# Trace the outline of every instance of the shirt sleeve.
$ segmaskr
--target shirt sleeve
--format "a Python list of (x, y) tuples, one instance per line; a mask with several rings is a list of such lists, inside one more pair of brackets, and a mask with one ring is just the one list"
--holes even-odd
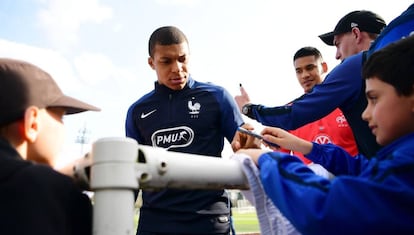
[(126, 136), (132, 138), (136, 140), (137, 142), (142, 144), (142, 139), (135, 124), (134, 113), (134, 106), (131, 106), (128, 110), (126, 117), (125, 126), (125, 130)]
[[(396, 183), (396, 177), (386, 174), (373, 179), (372, 175), (366, 175), (362, 174), (357, 177), (348, 175), (338, 176), (330, 180), (315, 174), (296, 158), (282, 153), (272, 152), (261, 155), (259, 159), (260, 176), (265, 192), (283, 214), (300, 232), (308, 234), (352, 234), (356, 232), (363, 234), (397, 234), (404, 230), (414, 228), (409, 221), (413, 219), (412, 212), (408, 209), (403, 211), (401, 205), (413, 204), (407, 196), (401, 194), (401, 185)], [(404, 179), (413, 174), (407, 171)], [(405, 192), (412, 195), (412, 190), (402, 190)], [(390, 210), (394, 219), (390, 219)]]
[(319, 164), (332, 173), (337, 176), (346, 174), (347, 175), (357, 175), (361, 173), (361, 169), (363, 169), (364, 165), (368, 164), (368, 160), (363, 155), (359, 154), (354, 157), (351, 155), (344, 149), (336, 145), (331, 143), (325, 144), (321, 144), (313, 143), (312, 151), (304, 157), (308, 158), (314, 162)]
[(259, 105), (252, 108), (253, 116), (256, 120), (264, 125), (275, 126), (289, 130), (293, 130), (306, 124), (322, 118), (337, 108), (339, 108), (344, 111), (350, 109), (359, 96), (361, 91), (363, 81), (361, 77), (362, 56), (362, 52), (344, 60), (341, 64), (337, 66), (330, 72), (322, 83), (314, 87), (312, 91), (295, 100), (289, 105), (270, 107)]

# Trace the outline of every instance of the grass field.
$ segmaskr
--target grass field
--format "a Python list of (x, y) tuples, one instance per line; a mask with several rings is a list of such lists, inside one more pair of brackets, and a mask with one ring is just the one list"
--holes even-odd
[(245, 233), (260, 232), (259, 223), (256, 214), (256, 212), (251, 210), (244, 212), (240, 212), (236, 209), (233, 209), (232, 214), (233, 212), (233, 221), (235, 228), (237, 234), (241, 233)]

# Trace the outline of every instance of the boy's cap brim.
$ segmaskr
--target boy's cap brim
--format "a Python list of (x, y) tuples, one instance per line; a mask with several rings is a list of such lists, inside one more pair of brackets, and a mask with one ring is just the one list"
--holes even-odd
[(62, 92), (52, 77), (46, 72), (34, 65), (24, 61), (6, 58), (0, 58), (0, 124), (10, 123), (11, 122), (21, 118), (26, 108), (33, 105), (40, 108), (59, 107), (66, 109), (66, 114), (73, 114), (85, 111), (100, 111), (100, 109), (94, 106), (64, 94)]

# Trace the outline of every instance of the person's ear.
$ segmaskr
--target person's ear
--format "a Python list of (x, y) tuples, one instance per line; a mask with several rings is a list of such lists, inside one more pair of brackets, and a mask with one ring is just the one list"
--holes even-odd
[(155, 70), (154, 62), (152, 57), (150, 56), (148, 59), (148, 64), (149, 64), (151, 68)]
[(321, 64), (322, 68), (322, 72), (324, 73), (327, 73), (328, 71), (328, 66), (326, 62), (322, 62)]
[(27, 108), (24, 114), (24, 119), (22, 132), (22, 136), (24, 136), (28, 141), (33, 142), (37, 139), (39, 131), (40, 112), (39, 108), (38, 108), (34, 106), (30, 106), (32, 107)]
[(351, 32), (354, 36), (356, 39), (357, 43), (360, 43), (362, 40), (362, 33), (358, 27), (353, 27)]

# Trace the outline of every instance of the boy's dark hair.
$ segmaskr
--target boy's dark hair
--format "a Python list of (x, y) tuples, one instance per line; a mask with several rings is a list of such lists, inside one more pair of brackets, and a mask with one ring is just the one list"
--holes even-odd
[(393, 86), (399, 95), (410, 96), (413, 92), (414, 70), (414, 36), (410, 36), (397, 41), (377, 51), (371, 55), (363, 66), (362, 75), (363, 79), (369, 79), (375, 77), (386, 83), (387, 83)]
[(156, 44), (163, 45), (181, 44), (181, 43), (185, 42), (189, 43), (185, 35), (181, 30), (176, 27), (172, 26), (165, 26), (157, 29), (151, 34), (149, 41), (149, 54), (152, 58), (154, 54), (154, 49)]
[(294, 61), (299, 58), (307, 56), (315, 56), (316, 59), (323, 59), (321, 52), (317, 49), (318, 48), (308, 46), (306, 47), (301, 48), (294, 54), (293, 61)]

